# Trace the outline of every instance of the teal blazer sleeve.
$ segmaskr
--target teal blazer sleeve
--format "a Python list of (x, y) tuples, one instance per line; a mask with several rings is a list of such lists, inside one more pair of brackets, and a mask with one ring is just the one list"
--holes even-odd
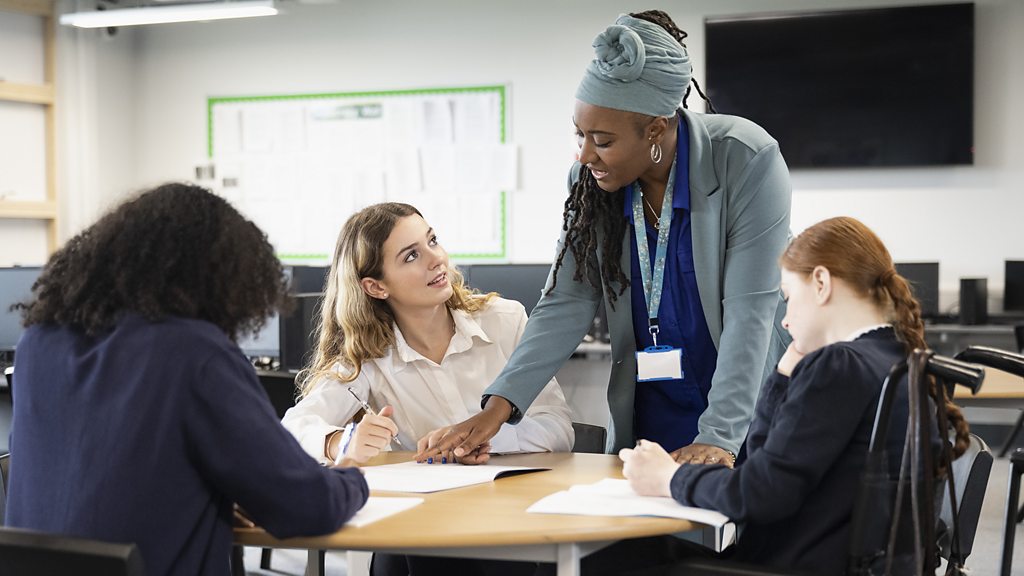
[[(585, 279), (581, 282), (573, 280), (577, 267), (571, 251), (567, 249), (555, 283), (553, 266), (542, 295), (527, 322), (523, 336), (503, 370), (484, 394), (497, 395), (511, 401), (520, 411), (525, 412), (546, 385), (576, 349), (592, 325), (602, 294)], [(561, 252), (565, 239), (565, 230), (559, 237), (555, 254)], [(554, 289), (549, 289), (554, 281)]]
[(708, 325), (718, 347), (718, 358), (706, 409), (699, 421), (696, 442), (715, 445), (737, 453), (746, 435), (759, 389), (767, 370), (774, 366), (788, 343), (788, 335), (781, 329), (780, 322), (785, 312), (779, 288), (780, 276), (778, 261), (789, 239), (791, 188), (788, 170), (776, 142), (755, 124), (733, 117), (706, 117), (706, 135), (714, 152), (699, 159), (714, 164), (701, 170), (717, 179), (704, 195), (692, 191), (694, 252), (698, 285)]

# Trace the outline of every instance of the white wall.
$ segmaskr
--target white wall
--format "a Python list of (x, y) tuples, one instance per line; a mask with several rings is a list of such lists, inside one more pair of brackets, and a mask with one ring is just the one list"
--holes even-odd
[[(102, 95), (96, 120), (103, 144), (97, 198), (110, 198), (106, 191), (135, 189), (171, 179), (188, 178), (194, 163), (206, 154), (206, 97), (505, 83), (511, 84), (511, 136), (521, 148), (521, 190), (514, 195), (510, 253), (514, 262), (549, 261), (559, 225), (566, 172), (573, 155), (570, 133), (571, 100), (581, 72), (591, 55), (590, 41), (620, 12), (646, 9), (650, 3), (608, 1), (543, 2), (536, 0), (496, 3), (461, 0), (385, 0), (321, 5), (290, 3), (285, 15), (272, 18), (150, 27), (98, 44), (96, 74)], [(976, 13), (975, 166), (922, 169), (794, 170), (794, 231), (831, 215), (848, 214), (861, 218), (880, 233), (898, 260), (941, 260), (944, 308), (954, 302), (960, 276), (988, 276), (991, 296), (1001, 295), (1003, 259), (1024, 257), (1024, 232), (1017, 219), (1024, 206), (1024, 142), (1014, 136), (1024, 133), (1024, 112), (1015, 104), (1024, 88), (1024, 68), (1012, 59), (1024, 51), (1024, 3), (1014, 0), (979, 0)], [(738, 1), (678, 0), (660, 3), (690, 35), (689, 45), (698, 79), (703, 77), (703, 17), (748, 11), (753, 3)], [(755, 4), (758, 11), (850, 8), (913, 3), (906, 1), (765, 0)], [(864, 90), (880, 89), (864, 78)]]

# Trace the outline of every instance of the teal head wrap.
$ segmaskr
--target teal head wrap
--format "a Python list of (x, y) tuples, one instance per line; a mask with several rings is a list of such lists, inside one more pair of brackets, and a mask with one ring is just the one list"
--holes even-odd
[(595, 58), (589, 65), (577, 89), (576, 98), (581, 101), (596, 106), (639, 113), (652, 116), (672, 116), (679, 106), (692, 75), (692, 69), (686, 49), (664, 29), (660, 25), (621, 14), (618, 19), (594, 39)]

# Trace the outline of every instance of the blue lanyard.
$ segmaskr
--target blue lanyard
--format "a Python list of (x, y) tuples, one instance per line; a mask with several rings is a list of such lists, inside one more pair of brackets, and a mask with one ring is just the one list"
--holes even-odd
[(649, 328), (655, 346), (657, 346), (658, 324), (658, 315), (664, 278), (665, 262), (672, 216), (673, 193), (676, 163), (673, 161), (665, 191), (660, 214), (656, 255), (652, 271), (649, 265), (650, 259), (643, 207), (642, 193), (638, 185), (634, 183), (632, 191), (633, 220), (638, 252), (639, 264), (648, 311)]

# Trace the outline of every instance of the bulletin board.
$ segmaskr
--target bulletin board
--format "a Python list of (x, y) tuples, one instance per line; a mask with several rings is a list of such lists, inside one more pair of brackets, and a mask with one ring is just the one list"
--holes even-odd
[(507, 86), (480, 86), (474, 87), (273, 96), (209, 97), (207, 162), (195, 168), (198, 180), (230, 201), (266, 232), (282, 261), (298, 263), (329, 262), (341, 227), (349, 216), (369, 204), (387, 201), (405, 202), (418, 207), (452, 257), (463, 260), (507, 260), (508, 200), (517, 183), (517, 154), (507, 135)]

